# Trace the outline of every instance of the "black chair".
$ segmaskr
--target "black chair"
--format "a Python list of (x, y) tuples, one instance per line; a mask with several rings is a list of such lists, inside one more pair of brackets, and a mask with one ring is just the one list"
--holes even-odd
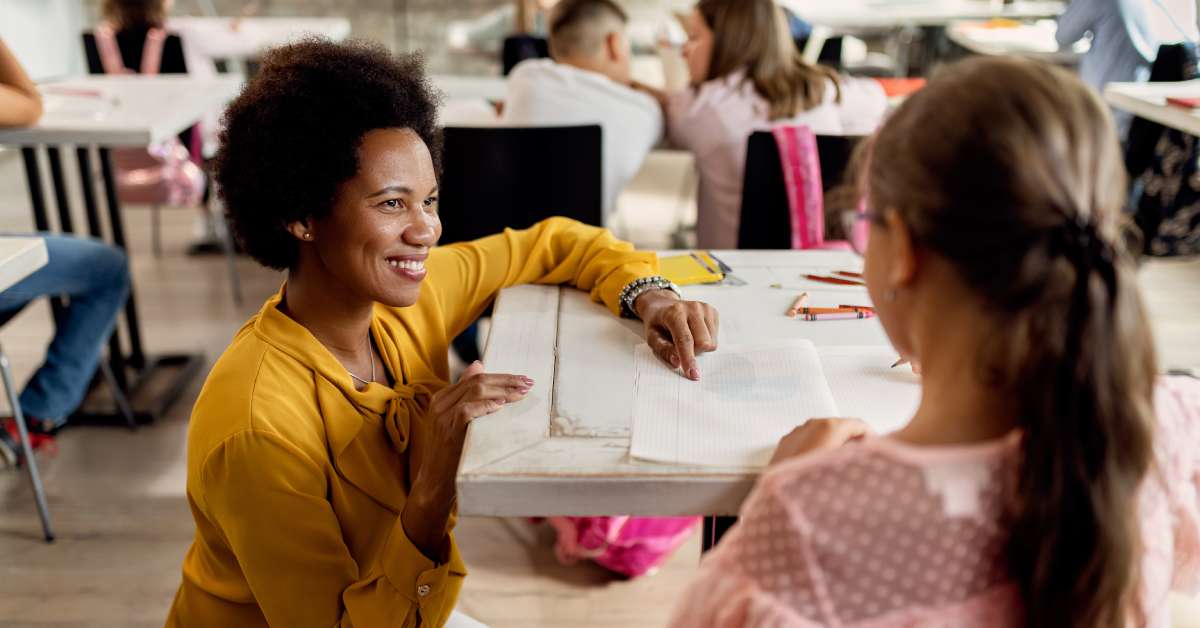
[[(443, 171), (440, 183), (439, 210), (443, 225), (442, 244), (472, 240), (502, 232), (506, 228), (527, 228), (548, 217), (563, 216), (596, 226), (602, 226), (602, 131), (599, 125), (564, 127), (448, 127), (444, 129)], [(451, 343), (462, 361), (469, 363), (479, 358), (476, 327), (472, 326)]]
[(514, 35), (504, 39), (502, 53), (502, 75), (507, 76), (518, 63), (529, 59), (547, 58), (550, 56), (547, 39), (530, 35)]
[[(844, 37), (839, 35), (830, 37), (824, 41), (818, 54), (817, 63), (840, 72), (844, 70), (842, 59)], [(803, 53), (807, 48), (809, 41), (809, 37), (801, 37), (793, 40), (799, 53)]]
[[(790, 249), (792, 245), (791, 219), (785, 178), (775, 138), (770, 131), (759, 131), (750, 135), (743, 183), (742, 204), (738, 237), (738, 249)], [(817, 135), (817, 144), (823, 191), (827, 192), (843, 183), (850, 160), (856, 145), (865, 138), (861, 136), (839, 136)]]
[(602, 225), (602, 134), (600, 125), (563, 127), (447, 127), (444, 131), (443, 171), (440, 187), (439, 210), (443, 225), (442, 243), (466, 241), (501, 232), (506, 228), (523, 229), (551, 216), (565, 216), (596, 226)]
[[(119, 50), (126, 66), (136, 72), (140, 66), (147, 29), (125, 29), (115, 34)], [(186, 74), (188, 70), (186, 65), (181, 38), (176, 34), (169, 34), (164, 41), (159, 74)], [(105, 74), (93, 31), (87, 31), (82, 34), (83, 43), (89, 74)]]

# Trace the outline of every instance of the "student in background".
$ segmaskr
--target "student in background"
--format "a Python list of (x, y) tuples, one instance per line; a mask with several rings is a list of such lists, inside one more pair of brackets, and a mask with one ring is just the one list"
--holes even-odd
[(921, 362), (922, 404), (905, 428), (884, 437), (869, 436), (860, 422), (812, 420), (782, 439), (771, 465), (743, 506), (739, 523), (712, 553), (675, 613), (674, 626), (960, 625), (965, 626), (1170, 626), (1167, 594), (1172, 587), (1198, 589), (1200, 573), (1200, 381), (1157, 380), (1154, 346), (1131, 259), (1119, 235), (1126, 176), (1107, 107), (1081, 82), (1066, 71), (1029, 60), (977, 57), (945, 69), (894, 113), (874, 141), (864, 184), (871, 241), (864, 260), (867, 285), (881, 322), (898, 352)]
[[(95, 47), (85, 47), (89, 70), (109, 74), (186, 74), (195, 66), (209, 62), (184, 53), (186, 48), (181, 37), (171, 37), (168, 31), (167, 18), (175, 0), (104, 0), (101, 6), (101, 20), (94, 29)], [(176, 150), (161, 149), (156, 152), (175, 162), (175, 166), (163, 170), (178, 174), (169, 178), (176, 190), (170, 194), (174, 198), (197, 199), (206, 191), (200, 171), (186, 164)], [(194, 239), (188, 250), (189, 254), (218, 253), (222, 251), (215, 221), (206, 204), (199, 202), (193, 232)], [(190, 160), (203, 167), (201, 127), (193, 127), (179, 135), (180, 143), (190, 152)], [(146, 159), (122, 159), (118, 154), (116, 165), (119, 172), (148, 168)], [(160, 103), (164, 107), (170, 107), (171, 103)], [(211, 120), (206, 126), (215, 126)]]
[(660, 108), (653, 98), (630, 87), (632, 49), (625, 34), (627, 15), (613, 0), (563, 0), (550, 13), (550, 47), (552, 58), (524, 61), (511, 72), (503, 118), (506, 123), (519, 126), (601, 124), (603, 136), (603, 203), (605, 223), (611, 227), (616, 211), (616, 200), (623, 189), (636, 175), (649, 152), (662, 136), (663, 121)]
[(840, 76), (830, 69), (805, 63), (796, 48), (785, 16), (773, 0), (701, 0), (683, 20), (689, 39), (682, 52), (687, 60), (693, 87), (673, 94), (657, 94), (666, 112), (668, 141), (694, 153), (700, 178), (697, 236), (700, 248), (736, 248), (747, 143), (752, 132), (783, 122), (808, 125), (816, 134), (854, 135), (871, 133), (878, 124), (887, 108), (886, 96), (877, 82)]
[[(48, 263), (25, 279), (0, 293), (0, 320), (6, 321), (33, 300), (45, 296), (67, 296), (68, 300), (63, 317), (59, 320), (44, 363), (27, 383), (18, 400), (27, 423), (39, 443), (62, 425), (83, 399), (100, 358), (101, 351), (128, 292), (129, 278), (125, 256), (120, 250), (91, 239), (39, 234), (45, 241), (48, 252)], [(38, 90), (0, 39), (0, 127), (27, 126), (36, 123), (43, 111)], [(0, 428), (0, 460), (9, 465), (16, 464), (18, 449), (14, 440), (15, 426), (6, 418)]]
[[(1070, 47), (1090, 33), (1092, 37), (1091, 47), (1081, 62), (1079, 72), (1085, 82), (1100, 92), (1109, 82), (1140, 82), (1148, 80), (1160, 44), (1177, 41), (1196, 41), (1200, 35), (1197, 30), (1197, 10), (1195, 0), (1072, 0), (1058, 20), (1056, 38), (1061, 47)], [(1125, 138), (1132, 115), (1127, 112), (1115, 112), (1119, 137)]]

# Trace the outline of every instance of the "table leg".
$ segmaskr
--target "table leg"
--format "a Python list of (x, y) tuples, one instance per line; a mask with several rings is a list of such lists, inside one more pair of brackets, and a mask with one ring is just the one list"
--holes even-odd
[(60, 153), (58, 147), (47, 147), (46, 151), (50, 168), (52, 184), (59, 216), (59, 230), (64, 233), (74, 234), (73, 218), (71, 214), (63, 172)]
[[(44, 190), (42, 184), (40, 165), (37, 158), (36, 148), (32, 147), (23, 147), (22, 152), (36, 230), (40, 232), (50, 232), (50, 227)], [(61, 297), (52, 297), (50, 301), (54, 320), (56, 324), (61, 320), (65, 312)], [(63, 205), (59, 197), (61, 215)], [(61, 169), (58, 174), (61, 180)], [(52, 162), (52, 171), (55, 164)]]
[(76, 154), (81, 182), (81, 190), (84, 201), (89, 233), (93, 238), (103, 239), (92, 173), (92, 165), (90, 149), (86, 147), (76, 147)]
[(702, 552), (707, 552), (715, 547), (723, 536), (737, 521), (737, 517), (733, 516), (707, 516), (703, 518), (702, 545)]
[[(108, 210), (113, 244), (127, 252), (123, 225), (123, 220), (117, 195), (115, 178), (112, 167), (110, 149), (101, 146), (99, 150), (100, 167), (105, 189), (105, 197)], [(126, 318), (129, 336), (130, 350), (128, 361), (132, 367), (140, 369), (146, 366), (146, 360), (140, 336), (140, 328), (134, 292), (131, 286), (126, 304)]]
[[(129, 336), (130, 351), (126, 359), (130, 366), (140, 371), (138, 378), (129, 389), (131, 398), (160, 368), (169, 368), (177, 371), (166, 386), (161, 389), (148, 416), (139, 412), (139, 420), (153, 419), (162, 416), (184, 391), (192, 378), (199, 374), (204, 360), (203, 355), (198, 353), (161, 355), (148, 359), (143, 350), (134, 291), (131, 284), (126, 307), (126, 325)], [(110, 148), (99, 147), (98, 152), (106, 203), (108, 210), (112, 243), (123, 250), (127, 251), (126, 243)], [(103, 422), (111, 419), (107, 416), (101, 416)]]
[[(89, 234), (96, 239), (103, 240), (103, 235), (99, 215), (92, 170), (92, 163), (90, 149), (86, 147), (77, 147), (76, 154), (88, 226)], [(124, 353), (120, 343), (118, 326), (115, 326), (109, 340), (109, 353), (110, 371), (117, 387), (122, 391), (128, 391)]]
[(44, 193), (41, 182), (41, 174), (34, 146), (26, 146), (21, 148), (24, 162), (27, 181), (34, 219), (36, 231), (49, 231), (50, 227), (46, 210)]

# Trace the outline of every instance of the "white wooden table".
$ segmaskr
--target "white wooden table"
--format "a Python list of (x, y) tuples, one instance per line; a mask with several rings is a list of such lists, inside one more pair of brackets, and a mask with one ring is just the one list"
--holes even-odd
[(37, 237), (20, 237), (0, 236), (0, 292), (6, 290), (17, 283), (23, 280), (45, 265), (48, 261), (48, 254), (44, 239)]
[(1063, 11), (1066, 3), (1055, 1), (1019, 1), (1008, 4), (995, 0), (837, 0), (781, 0), (781, 4), (791, 9), (806, 21), (839, 30), (891, 28), (909, 26), (945, 26), (957, 20), (1003, 18), (1022, 20), (1058, 17)]
[[(631, 514), (638, 515), (710, 515), (735, 513), (760, 470), (667, 465), (632, 460), (629, 456), (634, 347), (644, 341), (641, 322), (618, 319), (601, 306), (590, 302), (587, 294), (570, 288), (524, 286), (503, 292), (495, 307), (485, 360), (488, 371), (521, 373), (538, 382), (529, 398), (497, 414), (474, 422), (468, 435), (459, 481), (459, 509), (462, 514), (502, 516)], [(875, 320), (806, 322), (788, 319), (783, 314), (800, 290), (769, 288), (775, 282), (809, 291), (814, 306), (866, 301), (864, 289), (810, 283), (798, 278), (803, 273), (858, 268), (861, 263), (853, 254), (838, 252), (741, 252), (718, 253), (749, 286), (697, 286), (683, 288), (686, 297), (710, 302), (722, 313), (720, 343), (737, 344), (807, 337), (819, 346), (887, 346), (886, 336)]]
[(1056, 24), (1054, 20), (1040, 20), (1034, 23), (1000, 26), (977, 20), (965, 20), (949, 25), (946, 32), (949, 40), (975, 54), (990, 56), (1014, 55), (1037, 59), (1060, 65), (1077, 65), (1083, 56), (1090, 48), (1090, 41), (1083, 40), (1068, 48), (1059, 47), (1056, 37)]
[(1126, 83), (1111, 83), (1104, 89), (1104, 96), (1107, 102), (1115, 108), (1131, 112), (1138, 116), (1193, 135), (1200, 135), (1200, 110), (1177, 107), (1166, 103), (1167, 97), (1200, 97), (1200, 79), (1182, 82)]
[[(734, 514), (761, 470), (669, 465), (638, 461), (629, 457), (634, 347), (644, 341), (641, 323), (618, 319), (579, 290), (524, 285), (502, 293), (496, 305), (485, 360), (489, 371), (521, 373), (538, 382), (529, 398), (490, 417), (475, 420), (470, 429), (458, 480), (460, 512), (465, 515), (518, 516), (627, 514), (649, 516)], [(836, 305), (866, 294), (859, 288), (830, 287), (799, 280), (800, 273), (854, 268), (859, 263), (851, 253), (792, 251), (768, 252), (743, 251), (718, 253), (749, 285), (742, 287), (717, 286), (684, 288), (685, 296), (714, 304), (722, 314), (720, 342), (725, 345), (808, 337), (820, 348), (843, 346), (889, 346), (877, 321), (801, 322), (782, 315), (799, 290), (768, 288), (773, 282), (804, 289), (813, 297), (809, 305)], [(1148, 262), (1140, 276), (1154, 320), (1164, 367), (1200, 367), (1200, 260)], [(900, 426), (907, 417), (897, 415), (895, 424), (875, 426), (885, 432)], [(829, 382), (841, 406), (837, 382)]]
[[(60, 232), (74, 232), (72, 191), (68, 187), (61, 153), (64, 148), (74, 148), (88, 231), (93, 237), (104, 238), (99, 209), (101, 200), (106, 208), (112, 245), (125, 249), (123, 222), (110, 155), (111, 147), (141, 147), (172, 137), (199, 121), (208, 112), (221, 108), (236, 95), (242, 80), (235, 78), (198, 79), (186, 76), (90, 76), (38, 85), (45, 97), (45, 113), (37, 125), (28, 128), (0, 130), (0, 144), (21, 147), (35, 227), (38, 231), (52, 231), (39, 151), (44, 150)], [(153, 417), (164, 414), (204, 363), (202, 354), (180, 354), (149, 357), (142, 346), (134, 289), (132, 285), (125, 309), (125, 330), (128, 335), (128, 352), (124, 351), (115, 331), (109, 345), (110, 361), (119, 386), (131, 394), (154, 377), (160, 366), (176, 372), (169, 385), (159, 389), (152, 408), (142, 416)], [(102, 180), (102, 199), (98, 197), (92, 169), (97, 160)], [(126, 367), (134, 369), (135, 379), (127, 384)]]

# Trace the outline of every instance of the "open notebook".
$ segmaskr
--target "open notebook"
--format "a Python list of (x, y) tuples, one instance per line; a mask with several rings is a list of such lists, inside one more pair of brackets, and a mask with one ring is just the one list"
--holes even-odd
[(818, 349), (808, 340), (766, 345), (725, 346), (700, 358), (701, 382), (688, 381), (658, 359), (645, 345), (636, 347), (631, 454), (634, 458), (659, 462), (727, 467), (765, 467), (779, 439), (810, 417), (851, 417), (863, 419), (878, 433), (896, 430), (910, 419), (919, 401), (919, 383), (908, 368), (889, 369), (896, 355), (885, 347), (834, 347)]

